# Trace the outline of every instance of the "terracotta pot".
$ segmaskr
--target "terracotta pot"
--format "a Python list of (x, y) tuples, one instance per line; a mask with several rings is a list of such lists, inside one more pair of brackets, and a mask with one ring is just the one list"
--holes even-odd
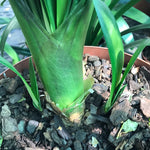
[[(109, 59), (109, 55), (108, 50), (109, 49), (101, 47), (85, 46), (84, 49), (84, 54), (87, 53), (91, 55), (95, 55), (100, 57), (102, 59)], [(16, 64), (15, 67), (19, 72), (21, 72), (25, 69), (28, 69), (29, 67), (29, 58), (27, 58), (23, 60)], [(148, 68), (150, 71), (150, 65), (149, 63), (142, 60), (142, 59), (138, 59), (135, 61), (135, 65), (138, 66), (144, 66)], [(7, 77), (14, 77), (17, 75), (14, 73), (9, 69), (7, 69), (7, 70), (0, 74), (0, 78), (1, 80), (4, 76), (3, 74), (5, 73)], [(125, 63), (127, 64), (129, 61), (132, 55), (125, 53)]]
[(150, 0), (148, 3), (148, 0), (142, 0), (138, 2), (134, 7), (140, 10), (150, 16)]

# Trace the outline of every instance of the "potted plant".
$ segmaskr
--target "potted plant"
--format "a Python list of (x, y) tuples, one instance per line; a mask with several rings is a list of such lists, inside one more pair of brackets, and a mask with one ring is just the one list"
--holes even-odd
[[(93, 6), (92, 1), (82, 2), (78, 2), (74, 8), (62, 23), (57, 23), (57, 30), (55, 30), (56, 24), (54, 21), (53, 10), (54, 4), (51, 2), (39, 2), (39, 5), (35, 4), (35, 2), (19, 2), (10, 0), (10, 2), (22, 29), (25, 36), (39, 74), (45, 88), (51, 97), (52, 101), (54, 101), (56, 105), (61, 111), (67, 109), (66, 115), (71, 118), (70, 110), (67, 110), (72, 103), (75, 107), (77, 102), (73, 103), (76, 100), (78, 100), (78, 104), (82, 106), (82, 101), (84, 97), (84, 89), (88, 89), (91, 87), (84, 87), (82, 76), (82, 51), (88, 27), (87, 25), (90, 23), (90, 19), (93, 12)], [(93, 1), (100, 21), (110, 54), (110, 59), (112, 63), (113, 76), (112, 82), (111, 93), (110, 98), (106, 104), (106, 111), (110, 110), (113, 105), (115, 101), (114, 93), (119, 94), (120, 89), (123, 81), (129, 69), (127, 71), (121, 81), (119, 82), (120, 77), (123, 64), (123, 56), (124, 58), (123, 46), (115, 21), (110, 12), (103, 2), (99, 1)], [(33, 101), (35, 107), (41, 110), (40, 101)], [(133, 57), (134, 61), (141, 50), (141, 47), (135, 54)], [(92, 84), (92, 80), (90, 78), (85, 82), (88, 82)], [(81, 33), (81, 28), (84, 25), (86, 27)], [(36, 99), (35, 95), (30, 93), (33, 99)], [(68, 80), (68, 75), (71, 75), (72, 79)], [(66, 69), (61, 67), (63, 63), (66, 67)], [(79, 39), (79, 35), (83, 37), (83, 40)], [(80, 118), (80, 111), (76, 118)], [(61, 74), (65, 77), (62, 79), (59, 74)], [(143, 42), (142, 48), (145, 47), (145, 43)], [(49, 25), (49, 21), (54, 22)], [(52, 82), (49, 85), (49, 79)], [(104, 14), (109, 11), (108, 15)], [(113, 55), (112, 51), (116, 52)], [(78, 26), (75, 24), (79, 22)], [(82, 97), (80, 100), (77, 98)], [(76, 113), (75, 109), (74, 107), (75, 115)], [(109, 21), (111, 23), (106, 23)], [(110, 27), (114, 29), (113, 31)], [(72, 48), (74, 50), (69, 50)], [(58, 97), (58, 92), (60, 94)], [(131, 64), (129, 68), (131, 68)], [(117, 72), (114, 70), (118, 70)], [(56, 91), (53, 89), (57, 89)], [(83, 113), (83, 109), (79, 109), (82, 110)]]
[[(131, 59), (128, 65), (122, 78), (120, 79), (121, 74), (124, 61), (124, 53), (122, 40), (115, 20), (112, 14), (109, 9), (105, 4), (105, 3), (99, 0), (78, 1), (70, 12), (65, 19), (61, 23), (57, 23), (58, 27), (55, 31), (56, 22), (54, 22), (53, 10), (54, 4), (53, 6), (53, 1), (24, 1), (10, 0), (10, 2), (18, 20), (24, 34), (26, 38), (28, 46), (32, 54), (36, 68), (44, 86), (46, 90), (50, 96), (51, 100), (62, 113), (66, 117), (73, 122), (79, 123), (81, 119), (84, 109), (84, 98), (89, 92), (88, 90), (92, 87), (93, 79), (89, 77), (86, 81), (83, 81), (82, 64), (82, 60), (83, 48), (88, 27), (94, 8), (95, 7), (102, 30), (108, 47), (110, 58), (112, 65), (112, 84), (111, 89), (110, 96), (105, 106), (105, 110), (106, 112), (110, 111), (114, 104), (117, 99), (124, 90), (125, 86), (122, 86), (124, 80), (135, 61), (137, 57), (143, 48), (150, 43), (149, 39), (143, 40), (139, 47)], [(30, 87), (18, 71), (5, 60), (0, 56), (0, 62), (8, 67), (14, 71), (22, 80), (27, 88), (30, 95), (33, 100), (33, 104), (40, 112), (42, 109), (39, 97), (36, 87), (31, 85), (31, 89)]]

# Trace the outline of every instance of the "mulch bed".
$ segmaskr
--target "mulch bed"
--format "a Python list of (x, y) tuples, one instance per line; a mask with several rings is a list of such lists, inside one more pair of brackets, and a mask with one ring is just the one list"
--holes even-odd
[[(133, 67), (131, 71), (128, 75), (124, 83), (128, 85), (125, 90), (119, 99), (118, 99), (113, 108), (108, 114), (103, 114), (103, 106), (109, 97), (111, 85), (111, 65), (108, 60), (101, 59), (96, 56), (92, 56), (84, 55), (84, 78), (86, 79), (89, 74), (93, 76), (95, 82), (93, 86), (94, 92), (89, 95), (85, 101), (86, 105), (84, 115), (79, 126), (75, 124), (71, 126), (64, 124), (63, 119), (56, 114), (50, 105), (46, 100), (44, 90), (42, 85), (38, 77), (38, 84), (43, 110), (42, 112), (37, 111), (33, 106), (30, 98), (23, 84), (18, 77), (13, 78), (11, 79), (7, 78), (0, 80), (0, 123), (1, 129), (0, 133), (3, 137), (3, 141), (0, 149), (17, 150), (30, 150), (34, 149), (39, 150), (150, 150), (150, 120), (149, 122), (150, 114), (150, 71), (144, 67)], [(135, 131), (125, 133), (121, 128), (124, 122), (128, 120), (139, 123)], [(23, 74), (27, 81), (29, 81), (28, 72), (26, 69)]]

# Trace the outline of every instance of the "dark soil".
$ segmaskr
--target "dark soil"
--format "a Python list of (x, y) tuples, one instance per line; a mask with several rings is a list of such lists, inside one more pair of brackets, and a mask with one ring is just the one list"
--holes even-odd
[[(84, 80), (90, 75), (93, 76), (95, 82), (93, 86), (94, 92), (89, 95), (86, 100), (86, 104), (85, 113), (79, 126), (75, 124), (71, 126), (64, 124), (62, 119), (55, 113), (50, 105), (46, 100), (44, 91), (41, 83), (38, 79), (39, 90), (43, 111), (39, 112), (33, 107), (31, 98), (29, 96), (23, 84), (18, 77), (11, 79), (7, 78), (0, 80), (0, 110), (1, 114), (0, 123), (1, 129), (0, 134), (4, 138), (1, 147), (2, 150), (33, 150), (31, 149), (38, 150), (150, 150), (150, 124), (149, 120), (150, 116), (150, 71), (143, 67), (139, 68), (134, 66), (128, 75), (124, 84), (128, 84), (125, 90), (119, 99), (118, 99), (113, 108), (108, 114), (103, 114), (103, 106), (109, 97), (111, 85), (111, 64), (107, 61), (102, 59), (102, 60), (95, 56), (90, 56), (84, 55)], [(139, 124), (135, 131), (125, 133), (120, 129), (123, 123), (129, 119)], [(28, 71), (24, 70), (23, 74), (28, 82)]]

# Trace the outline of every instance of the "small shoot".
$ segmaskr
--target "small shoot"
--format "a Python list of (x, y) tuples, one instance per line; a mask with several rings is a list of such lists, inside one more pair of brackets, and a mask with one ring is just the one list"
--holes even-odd
[[(119, 31), (114, 17), (108, 7), (102, 1), (98, 0), (93, 0), (94, 4), (98, 17), (104, 36), (109, 52), (110, 59), (112, 66), (112, 84), (111, 89), (110, 96), (106, 103), (105, 108), (105, 112), (107, 112), (111, 109), (118, 98), (121, 95), (125, 88), (125, 84), (124, 86), (123, 83), (126, 77), (130, 70), (140, 53), (146, 46), (150, 45), (150, 38), (144, 40), (139, 44), (138, 48), (130, 60), (127, 66), (122, 78), (120, 79), (124, 62), (124, 52), (123, 45)], [(121, 14), (124, 11), (121, 11), (116, 13), (115, 17)], [(123, 8), (125, 9), (130, 6), (128, 6), (128, 5)], [(132, 2), (128, 4), (131, 5)]]
[(32, 99), (33, 103), (33, 104), (35, 107), (36, 108), (40, 111), (42, 111), (41, 103), (39, 101), (36, 97), (31, 88), (21, 74), (17, 71), (15, 67), (7, 61), (7, 60), (0, 56), (0, 63), (7, 67), (15, 73), (20, 77), (24, 84), (27, 89), (28, 92)]
[[(41, 108), (41, 103), (39, 94), (37, 80), (36, 79), (36, 75), (34, 69), (34, 68), (31, 57), (30, 56), (29, 63), (29, 73), (30, 77), (31, 89), (36, 98), (36, 99), (38, 102)], [(35, 102), (33, 100), (33, 103), (34, 107), (38, 109)]]

